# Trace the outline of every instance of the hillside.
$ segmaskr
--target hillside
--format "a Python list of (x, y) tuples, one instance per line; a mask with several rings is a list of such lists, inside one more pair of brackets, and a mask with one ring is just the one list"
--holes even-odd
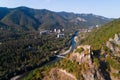
[(82, 28), (95, 27), (97, 25), (102, 25), (112, 20), (113, 19), (106, 18), (104, 17), (91, 14), (79, 14), (64, 12), (54, 12), (49, 10), (43, 9), (34, 9), (26, 7), (9, 8), (6, 8), (0, 7), (0, 21), (5, 24), (10, 26), (18, 31), (20, 31), (25, 30), (23, 31), (32, 30), (46, 29), (63, 28), (72, 29), (76, 27), (77, 28)]
[(88, 44), (93, 46), (91, 47), (96, 50), (100, 49), (102, 46), (103, 44), (104, 46), (107, 40), (108, 42), (109, 38), (115, 37), (113, 36), (117, 33), (120, 33), (120, 19), (117, 19), (113, 21), (104, 25), (101, 27), (96, 29), (89, 34), (88, 34), (86, 38), (81, 41), (83, 45), (84, 44)]
[[(101, 27), (96, 29), (92, 32), (87, 34), (87, 37), (83, 40), (79, 42), (81, 42), (71, 54), (67, 55), (66, 58), (63, 59), (50, 66), (50, 65), (42, 67), (31, 72), (30, 73), (28, 76), (23, 79), (24, 80), (34, 79), (39, 80), (54, 80), (52, 79), (61, 80), (63, 79), (68, 80), (120, 80), (120, 19), (117, 19)], [(63, 74), (65, 75), (63, 77), (62, 73)], [(61, 72), (61, 70), (63, 71), (65, 72)], [(62, 79), (61, 77), (62, 76)]]

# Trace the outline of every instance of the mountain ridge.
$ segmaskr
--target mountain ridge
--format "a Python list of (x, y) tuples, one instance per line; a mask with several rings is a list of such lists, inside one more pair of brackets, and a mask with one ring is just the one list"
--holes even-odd
[(114, 19), (112, 19), (106, 18), (101, 16), (101, 17), (96, 15), (90, 14), (78, 14), (66, 12), (56, 12), (45, 9), (35, 9), (22, 6), (22, 7), (11, 8), (1, 7), (0, 8), (0, 13), (3, 13), (0, 16), (0, 21), (5, 24), (13, 27), (16, 28), (17, 25), (17, 30), (38, 30), (42, 28), (43, 29), (48, 29), (61, 28), (65, 28), (69, 29), (68, 28), (72, 29), (76, 27), (78, 28), (82, 28), (95, 27), (97, 25), (101, 25), (106, 23), (112, 20)]

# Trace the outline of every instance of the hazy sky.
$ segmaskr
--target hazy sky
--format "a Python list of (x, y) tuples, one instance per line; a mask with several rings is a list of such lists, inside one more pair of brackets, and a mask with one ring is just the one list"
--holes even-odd
[(48, 9), (50, 10), (59, 12), (60, 11), (72, 12), (77, 13), (92, 13), (98, 15), (100, 15), (111, 18), (116, 18), (120, 17), (120, 0), (0, 0), (0, 7), (7, 7), (12, 8), (20, 6), (25, 6), (38, 9)]

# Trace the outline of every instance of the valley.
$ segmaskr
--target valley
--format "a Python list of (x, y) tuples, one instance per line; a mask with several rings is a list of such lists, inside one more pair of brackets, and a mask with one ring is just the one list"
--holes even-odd
[(70, 12), (63, 12), (65, 11), (57, 12), (45, 9), (36, 9), (23, 6), (22, 6), (14, 8), (0, 7), (0, 80), (120, 80), (120, 19), (110, 18), (105, 17), (93, 14), (92, 13), (88, 14), (82, 13), (81, 14)]

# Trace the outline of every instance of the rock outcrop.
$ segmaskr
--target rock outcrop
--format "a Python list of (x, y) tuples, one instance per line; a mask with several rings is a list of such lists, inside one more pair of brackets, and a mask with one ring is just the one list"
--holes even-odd
[(110, 38), (109, 41), (117, 45), (120, 45), (120, 34), (115, 34), (115, 35), (114, 39)]
[(115, 35), (114, 39), (110, 38), (109, 41), (106, 42), (106, 46), (111, 50), (114, 55), (118, 56), (119, 54), (117, 53), (120, 53), (120, 34), (115, 34)]
[(90, 64), (92, 64), (91, 54), (92, 54), (90, 47), (91, 48), (89, 45), (85, 45), (83, 46), (78, 46), (70, 56), (70, 60), (74, 61), (74, 60), (78, 62), (80, 63), (78, 64), (85, 63), (83, 62)]
[(73, 61), (75, 61), (79, 63), (79, 65), (85, 65), (83, 64), (87, 65), (88, 69), (84, 70), (84, 72), (82, 72), (83, 79), (86, 80), (97, 80), (95, 79), (100, 80), (105, 80), (101, 74), (100, 74), (98, 70), (95, 69), (95, 64), (94, 66), (92, 58), (93, 52), (91, 50), (91, 46), (89, 45), (81, 45), (83, 46), (78, 46), (73, 52), (70, 56), (70, 60)]
[(53, 68), (50, 72), (48, 77), (46, 77), (42, 80), (77, 80), (76, 77), (69, 73), (65, 70), (57, 68)]
[[(109, 48), (111, 52), (109, 53), (113, 55), (109, 55), (108, 53), (109, 58), (107, 59), (111, 58), (110, 59), (109, 63), (111, 63), (110, 65), (110, 73), (109, 71), (111, 79), (112, 80), (120, 80), (120, 75), (119, 77), (120, 72), (119, 74), (119, 68), (117, 67), (116, 69), (116, 66), (119, 66), (120, 62), (120, 34), (115, 34), (114, 39), (110, 38), (109, 41), (106, 42), (107, 49), (108, 48)], [(114, 62), (112, 63), (110, 62)], [(112, 64), (114, 63), (114, 65)]]

